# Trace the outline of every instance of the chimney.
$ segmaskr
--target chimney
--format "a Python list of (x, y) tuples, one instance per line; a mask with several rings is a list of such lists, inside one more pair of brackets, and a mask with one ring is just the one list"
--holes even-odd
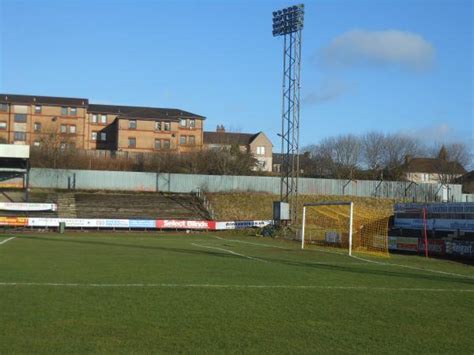
[(225, 127), (222, 125), (217, 125), (216, 132), (219, 133), (225, 133)]
[(413, 156), (411, 155), (405, 155), (405, 165), (408, 165), (411, 161), (413, 158)]

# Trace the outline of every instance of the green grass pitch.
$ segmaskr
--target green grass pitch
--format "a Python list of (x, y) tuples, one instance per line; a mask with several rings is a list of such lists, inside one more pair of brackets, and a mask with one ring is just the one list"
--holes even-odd
[(113, 233), (81, 232), (62, 234), (38, 233), (17, 233), (12, 240), (10, 235), (0, 233), (0, 353), (205, 353), (439, 353), (472, 354), (474, 350), (474, 267), (448, 261), (396, 255), (386, 259), (358, 255), (365, 260), (316, 248), (301, 251), (297, 242), (224, 234)]

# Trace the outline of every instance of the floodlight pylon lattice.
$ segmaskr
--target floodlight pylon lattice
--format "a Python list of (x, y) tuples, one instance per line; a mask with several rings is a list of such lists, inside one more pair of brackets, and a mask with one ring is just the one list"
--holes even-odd
[(298, 216), (298, 190), (299, 166), (299, 138), (300, 116), (300, 93), (301, 59), (302, 32), (304, 20), (304, 5), (301, 4), (273, 12), (273, 36), (284, 36), (283, 59), (282, 111), (281, 154), (282, 152), (281, 171), (280, 196), (281, 201), (290, 203), (290, 217), (291, 223), (296, 223)]

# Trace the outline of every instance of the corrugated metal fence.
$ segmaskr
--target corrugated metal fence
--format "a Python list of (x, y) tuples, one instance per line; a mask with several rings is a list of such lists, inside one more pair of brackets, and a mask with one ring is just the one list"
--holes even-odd
[[(244, 176), (225, 176), (132, 172), (79, 170), (45, 169), (31, 168), (30, 183), (31, 187), (62, 189), (93, 189), (135, 191), (155, 191), (188, 193), (198, 189), (209, 192), (225, 192), (240, 191), (263, 192), (279, 194), (280, 190), (280, 179), (276, 177)], [(444, 186), (436, 184), (416, 184), (408, 182), (352, 181), (344, 180), (299, 178), (299, 193), (304, 194), (367, 196), (393, 198), (406, 198), (412, 201), (438, 201), (442, 199)], [(451, 201), (461, 202), (474, 201), (474, 196), (462, 194), (461, 185), (450, 185), (444, 195)]]

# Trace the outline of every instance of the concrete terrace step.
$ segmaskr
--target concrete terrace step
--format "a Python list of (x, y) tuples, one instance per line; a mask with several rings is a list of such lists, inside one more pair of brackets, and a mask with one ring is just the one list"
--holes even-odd
[(76, 203), (75, 197), (75, 193), (69, 192), (71, 193), (60, 193), (58, 196), (58, 216), (61, 218), (77, 218)]

